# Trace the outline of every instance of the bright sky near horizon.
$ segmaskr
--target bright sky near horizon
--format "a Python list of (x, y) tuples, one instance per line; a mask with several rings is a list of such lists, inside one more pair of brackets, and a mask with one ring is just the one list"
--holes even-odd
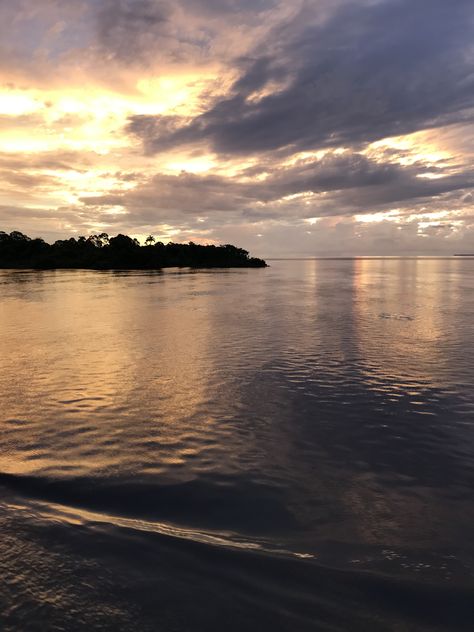
[(63, 0), (0, 0), (0, 230), (18, 230), (51, 240), (69, 235), (122, 232), (142, 238), (151, 233), (160, 240), (234, 243), (262, 256), (440, 254), (474, 251), (474, 72), (474, 4), (469, 0)]

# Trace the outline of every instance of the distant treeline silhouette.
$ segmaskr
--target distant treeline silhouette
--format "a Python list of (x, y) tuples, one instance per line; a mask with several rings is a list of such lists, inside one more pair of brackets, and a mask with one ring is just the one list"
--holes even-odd
[(110, 238), (106, 233), (62, 240), (49, 244), (40, 238), (33, 239), (18, 231), (7, 233), (0, 231), (0, 268), (44, 269), (63, 268), (116, 269), (157, 269), (165, 267), (194, 267), (198, 268), (231, 267), (265, 267), (266, 263), (261, 259), (250, 257), (246, 250), (230, 245), (199, 245), (192, 242), (185, 244), (172, 243), (164, 244), (150, 235), (142, 246), (138, 240), (122, 234)]

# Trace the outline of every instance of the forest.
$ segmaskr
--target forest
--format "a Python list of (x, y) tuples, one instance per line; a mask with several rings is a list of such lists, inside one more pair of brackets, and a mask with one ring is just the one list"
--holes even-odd
[(166, 267), (221, 268), (242, 267), (266, 267), (266, 261), (250, 256), (247, 251), (232, 245), (202, 245), (191, 242), (185, 244), (172, 242), (165, 244), (149, 235), (142, 246), (137, 239), (121, 234), (111, 237), (104, 233), (58, 240), (51, 244), (40, 238), (31, 238), (17, 230), (8, 234), (0, 230), (0, 268), (29, 269), (83, 268), (88, 269), (158, 269)]

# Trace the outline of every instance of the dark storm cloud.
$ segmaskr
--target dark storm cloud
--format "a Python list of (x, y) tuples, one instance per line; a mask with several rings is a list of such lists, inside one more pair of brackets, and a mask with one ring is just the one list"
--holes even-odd
[[(172, 130), (166, 117), (131, 117), (129, 131), (143, 138), (148, 152), (158, 152), (182, 144), (208, 142), (215, 151), (225, 154), (245, 154), (270, 151), (287, 147), (294, 151), (317, 147), (354, 145), (386, 137), (471, 119), (465, 112), (474, 106), (474, 77), (472, 73), (473, 45), (473, 10), (471, 0), (388, 0), (372, 4), (352, 3), (342, 6), (326, 23), (308, 25), (308, 11), (303, 11), (300, 17), (274, 31), (268, 41), (259, 45), (253, 61), (248, 61), (231, 94), (191, 121), (172, 121)], [(251, 92), (263, 88), (277, 78), (284, 84), (283, 89), (273, 91), (259, 99), (249, 99)]]

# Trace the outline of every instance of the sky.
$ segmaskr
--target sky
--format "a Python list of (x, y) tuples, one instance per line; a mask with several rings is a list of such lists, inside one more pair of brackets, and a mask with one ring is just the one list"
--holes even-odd
[(471, 0), (5, 0), (0, 0), (0, 230), (17, 230), (52, 241), (68, 236), (123, 232), (143, 240), (149, 233), (162, 242), (234, 243), (257, 256), (440, 255), (474, 251), (474, 5)]

